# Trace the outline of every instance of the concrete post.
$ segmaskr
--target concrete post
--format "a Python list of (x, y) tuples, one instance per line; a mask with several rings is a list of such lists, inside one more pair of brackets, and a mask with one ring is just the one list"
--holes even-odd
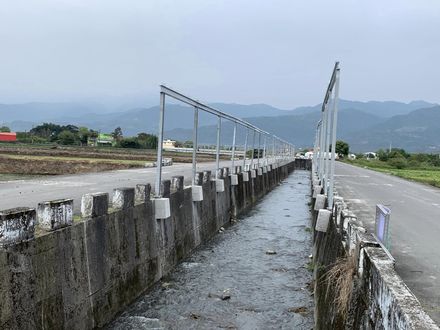
[(162, 198), (163, 197), (168, 198), (170, 197), (171, 187), (171, 181), (169, 180), (162, 180), (161, 185)]
[(34, 238), (35, 225), (36, 219), (36, 213), (35, 209), (22, 207), (24, 208), (17, 208), (0, 211), (0, 247), (2, 247), (13, 244), (19, 243), (23, 241), (29, 240)]
[(135, 189), (133, 188), (117, 188), (113, 190), (112, 207), (116, 209), (126, 209), (131, 208), (134, 206), (135, 196)]
[(137, 184), (135, 190), (135, 201), (138, 203), (144, 203), (150, 200), (151, 190), (151, 185), (149, 184)]
[(173, 176), (171, 182), (171, 188), (176, 191), (182, 191), (184, 188), (184, 176)]
[(37, 222), (39, 226), (43, 229), (47, 231), (52, 231), (62, 227), (69, 226), (73, 224), (73, 199), (62, 199), (64, 200), (59, 200), (43, 202), (38, 204), (37, 211)]
[(108, 193), (94, 193), (90, 194), (82, 195), (81, 208), (81, 213), (83, 218), (92, 217), (98, 217), (104, 215), (108, 213), (109, 197)]

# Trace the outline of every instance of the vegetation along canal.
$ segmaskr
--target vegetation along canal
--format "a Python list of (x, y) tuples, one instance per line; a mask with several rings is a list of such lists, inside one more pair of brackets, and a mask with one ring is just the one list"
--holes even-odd
[(271, 192), (251, 211), (194, 253), (192, 257), (180, 264), (172, 274), (157, 284), (109, 325), (108, 329), (281, 329), (313, 329), (313, 298), (308, 288), (312, 275), (307, 268), (311, 246), (309, 202), (310, 198), (310, 173), (305, 171), (295, 171), (280, 186)]

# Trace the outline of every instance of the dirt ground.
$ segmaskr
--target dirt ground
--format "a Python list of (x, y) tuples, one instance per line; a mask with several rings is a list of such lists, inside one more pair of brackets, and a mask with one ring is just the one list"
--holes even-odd
[[(76, 147), (44, 146), (5, 145), (0, 145), (0, 174), (33, 175), (56, 175), (95, 172), (123, 169), (138, 168), (149, 166), (156, 160), (156, 150), (141, 150), (110, 148)], [(164, 152), (164, 158), (173, 158), (173, 162), (192, 162), (192, 154), (188, 154)], [(210, 155), (198, 155), (198, 161), (212, 161), (214, 158)]]

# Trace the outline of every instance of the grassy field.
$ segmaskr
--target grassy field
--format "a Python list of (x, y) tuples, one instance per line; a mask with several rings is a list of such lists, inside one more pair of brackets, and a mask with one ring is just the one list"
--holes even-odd
[(409, 180), (411, 180), (431, 185), (436, 187), (440, 187), (440, 168), (436, 167), (412, 168), (399, 169), (391, 167), (388, 163), (377, 160), (372, 160), (361, 159), (357, 160), (345, 160), (346, 163), (370, 169), (400, 177)]

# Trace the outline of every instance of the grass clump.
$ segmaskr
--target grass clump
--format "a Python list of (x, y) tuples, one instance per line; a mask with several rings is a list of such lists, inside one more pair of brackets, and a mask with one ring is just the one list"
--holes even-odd
[(327, 286), (327, 294), (332, 290), (334, 293), (334, 297), (333, 302), (339, 315), (345, 318), (347, 314), (352, 293), (353, 287), (353, 279), (355, 275), (356, 271), (356, 264), (355, 259), (352, 255), (348, 257), (338, 259), (326, 273), (324, 273), (325, 279)]

